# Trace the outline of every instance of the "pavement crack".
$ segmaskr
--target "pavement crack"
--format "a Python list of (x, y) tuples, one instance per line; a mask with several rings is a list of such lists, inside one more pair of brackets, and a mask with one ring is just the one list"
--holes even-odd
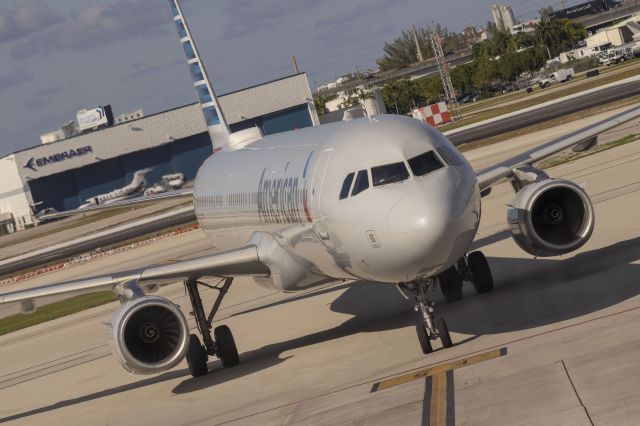
[(561, 360), (562, 365), (569, 381), (577, 398), (584, 410), (588, 418), (591, 425), (592, 426), (594, 426), (594, 423), (587, 408), (581, 398), (571, 377), (568, 371), (566, 364), (564, 360)]

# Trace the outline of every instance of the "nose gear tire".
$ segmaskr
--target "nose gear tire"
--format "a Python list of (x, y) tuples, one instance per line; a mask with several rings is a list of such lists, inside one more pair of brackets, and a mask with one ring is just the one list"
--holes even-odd
[(423, 324), (421, 322), (416, 325), (416, 330), (418, 337), (419, 342), (423, 353), (425, 354), (429, 354), (433, 352), (432, 346), (431, 345), (430, 338), (427, 334), (427, 332)]
[(435, 319), (435, 327), (438, 332), (441, 342), (444, 348), (449, 348), (453, 346), (452, 340), (446, 323), (444, 319), (440, 317)]

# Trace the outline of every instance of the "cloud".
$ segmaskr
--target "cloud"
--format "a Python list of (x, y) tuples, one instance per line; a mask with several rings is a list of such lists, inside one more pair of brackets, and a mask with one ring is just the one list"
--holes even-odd
[(43, 33), (35, 34), (24, 41), (14, 45), (11, 50), (12, 59), (23, 59), (39, 53), (45, 54), (57, 50), (90, 50), (110, 43), (137, 38), (151, 38), (167, 32), (167, 25), (170, 21), (168, 8), (154, 0), (119, 0), (110, 4), (104, 4), (92, 5), (69, 17), (64, 25), (59, 25), (52, 28)]
[(327, 0), (299, 0), (292, 2), (289, 0), (228, 0), (223, 10), (226, 14), (228, 18), (223, 25), (224, 30), (223, 35), (224, 40), (227, 40), (257, 32), (263, 29), (277, 27), (284, 18), (293, 15), (303, 12), (307, 12), (322, 5)]
[(14, 40), (40, 32), (64, 21), (64, 18), (40, 0), (30, 0), (16, 5), (10, 8), (4, 7), (0, 7), (0, 43)]
[(146, 65), (142, 63), (137, 61), (132, 63), (129, 67), (134, 70), (126, 75), (120, 78), (120, 82), (125, 82), (129, 80), (133, 80), (157, 73), (179, 65), (184, 65), (186, 69), (186, 61), (181, 59), (179, 60), (175, 60), (169, 63), (157, 66), (153, 65)]
[(8, 73), (0, 76), (0, 91), (24, 84), (33, 81), (34, 79), (33, 75), (29, 71), (25, 69), (20, 69), (22, 70), (11, 71)]
[(34, 97), (47, 97), (58, 94), (60, 92), (61, 92), (64, 87), (65, 86), (46, 86), (48, 87), (43, 87), (35, 90), (34, 93)]
[(396, 0), (391, 2), (387, 0), (366, 0), (354, 5), (350, 10), (338, 12), (324, 19), (317, 21), (315, 25), (316, 29), (333, 33), (338, 32), (344, 34), (345, 28), (350, 28), (356, 20), (375, 14), (379, 15), (387, 9), (396, 8), (401, 5), (409, 3), (410, 0)]
[(58, 100), (56, 95), (63, 91), (64, 86), (47, 86), (36, 89), (33, 93), (32, 97), (24, 100), (24, 104), (27, 109), (36, 109), (48, 104), (54, 103)]
[(25, 99), (24, 103), (26, 108), (29, 109), (36, 109), (42, 107), (46, 103), (42, 100), (37, 98), (33, 98), (31, 99)]

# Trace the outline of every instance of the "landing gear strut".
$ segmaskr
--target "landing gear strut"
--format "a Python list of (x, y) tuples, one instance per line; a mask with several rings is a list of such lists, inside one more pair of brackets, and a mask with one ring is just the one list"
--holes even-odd
[(423, 354), (430, 354), (433, 350), (430, 340), (435, 340), (439, 338), (443, 347), (448, 348), (453, 346), (451, 338), (445, 321), (442, 317), (434, 318), (435, 305), (427, 296), (427, 292), (429, 288), (434, 282), (434, 278), (428, 278), (409, 283), (401, 283), (399, 286), (403, 293), (409, 292), (414, 296), (416, 301), (415, 310), (419, 313), (420, 317), (416, 326), (416, 330)]
[[(239, 357), (233, 336), (230, 330), (225, 324), (215, 328), (212, 337), (211, 330), (214, 316), (217, 312), (224, 297), (233, 282), (233, 278), (225, 278), (221, 287), (213, 286), (194, 280), (186, 280), (184, 284), (190, 299), (193, 310), (192, 314), (195, 318), (197, 327), (202, 336), (203, 345), (197, 335), (191, 334), (186, 358), (189, 370), (193, 377), (202, 376), (208, 372), (207, 361), (209, 356), (218, 356), (224, 368), (233, 367), (239, 363)], [(208, 317), (205, 313), (199, 290), (199, 285), (219, 291)]]

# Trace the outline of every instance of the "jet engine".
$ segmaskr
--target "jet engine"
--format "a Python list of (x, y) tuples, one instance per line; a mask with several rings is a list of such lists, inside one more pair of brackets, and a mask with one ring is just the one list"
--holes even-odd
[(560, 255), (576, 250), (588, 241), (594, 228), (594, 214), (592, 204), (588, 196), (583, 189), (571, 181), (559, 179), (546, 179), (541, 181), (524, 186), (516, 195), (508, 209), (507, 216), (508, 223), (511, 234), (518, 245), (525, 251), (533, 255), (542, 257)]
[(155, 296), (143, 296), (124, 303), (114, 314), (108, 328), (110, 345), (113, 353), (124, 368), (134, 374), (152, 374), (164, 371), (173, 367), (185, 357), (188, 348), (189, 334), (186, 320), (178, 306), (163, 298)]

